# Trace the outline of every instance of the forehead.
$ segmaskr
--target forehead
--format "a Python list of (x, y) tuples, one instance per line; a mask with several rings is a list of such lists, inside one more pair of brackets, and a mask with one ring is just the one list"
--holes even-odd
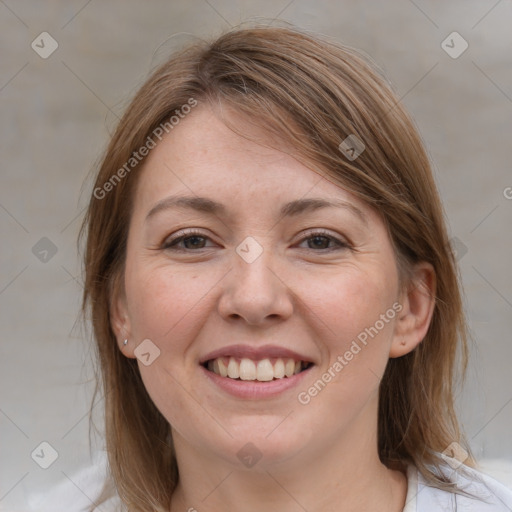
[(256, 126), (235, 113), (222, 113), (229, 116), (229, 125), (233, 123), (246, 137), (229, 128), (216, 111), (201, 105), (179, 122), (149, 154), (145, 162), (138, 184), (135, 201), (136, 210), (149, 210), (158, 202), (171, 195), (208, 196), (233, 208), (246, 210), (255, 204), (266, 208), (300, 198), (315, 197), (349, 202), (370, 214), (369, 207), (350, 193), (331, 181), (320, 169), (312, 169), (294, 158), (292, 148), (269, 137), (263, 128)]

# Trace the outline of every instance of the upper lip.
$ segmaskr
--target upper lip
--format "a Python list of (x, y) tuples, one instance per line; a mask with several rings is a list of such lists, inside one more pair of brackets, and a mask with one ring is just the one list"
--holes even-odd
[(290, 358), (296, 361), (314, 362), (306, 356), (289, 349), (275, 345), (267, 345), (256, 347), (248, 345), (237, 344), (228, 346), (212, 351), (200, 359), (200, 364), (203, 364), (210, 360), (216, 359), (222, 357), (246, 358), (258, 361), (268, 358)]

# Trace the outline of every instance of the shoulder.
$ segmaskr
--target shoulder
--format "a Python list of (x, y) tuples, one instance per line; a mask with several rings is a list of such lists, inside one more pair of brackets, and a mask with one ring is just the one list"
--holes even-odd
[(31, 491), (27, 497), (28, 510), (36, 512), (55, 512), (55, 510), (70, 510), (84, 512), (125, 512), (120, 500), (114, 491), (108, 496), (104, 494), (104, 489), (109, 476), (108, 463), (106, 451), (94, 452), (90, 465), (80, 466), (69, 474), (62, 472), (64, 476), (50, 486), (35, 492)]
[(508, 488), (493, 478), (478, 470), (469, 467), (451, 458), (442, 455), (445, 463), (442, 467), (442, 473), (448, 480), (456, 485), (456, 492), (451, 492), (434, 487), (426, 481), (414, 466), (409, 466), (407, 471), (409, 486), (405, 511), (423, 512), (444, 511), (449, 512), (453, 511), (476, 512), (512, 512), (512, 490)]

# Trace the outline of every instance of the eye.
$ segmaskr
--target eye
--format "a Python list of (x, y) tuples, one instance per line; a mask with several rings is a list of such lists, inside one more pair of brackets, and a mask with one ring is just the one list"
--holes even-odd
[[(210, 238), (199, 231), (193, 230), (179, 231), (177, 234), (167, 239), (163, 242), (162, 249), (178, 251), (192, 251), (212, 247), (206, 245)], [(307, 247), (301, 248), (312, 249), (316, 251), (328, 251), (349, 249), (350, 245), (346, 242), (335, 237), (331, 233), (324, 231), (319, 230), (308, 233), (308, 236), (302, 238), (300, 244), (307, 243)]]
[(315, 231), (308, 234), (308, 236), (302, 239), (301, 243), (307, 242), (307, 248), (310, 249), (326, 250), (329, 251), (339, 249), (345, 249), (350, 248), (349, 244), (335, 237), (327, 232), (323, 231)]
[(182, 231), (173, 237), (165, 240), (162, 246), (163, 249), (182, 251), (187, 250), (201, 249), (205, 248), (205, 242), (210, 239), (201, 232), (191, 230)]

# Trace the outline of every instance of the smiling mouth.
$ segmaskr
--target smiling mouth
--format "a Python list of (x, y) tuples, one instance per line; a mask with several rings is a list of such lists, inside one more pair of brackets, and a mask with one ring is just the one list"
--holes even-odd
[(225, 357), (207, 360), (202, 366), (208, 370), (222, 377), (235, 380), (269, 382), (275, 380), (291, 377), (306, 370), (314, 364), (306, 361), (298, 361), (291, 358), (268, 358), (260, 360), (254, 360), (247, 358)]

